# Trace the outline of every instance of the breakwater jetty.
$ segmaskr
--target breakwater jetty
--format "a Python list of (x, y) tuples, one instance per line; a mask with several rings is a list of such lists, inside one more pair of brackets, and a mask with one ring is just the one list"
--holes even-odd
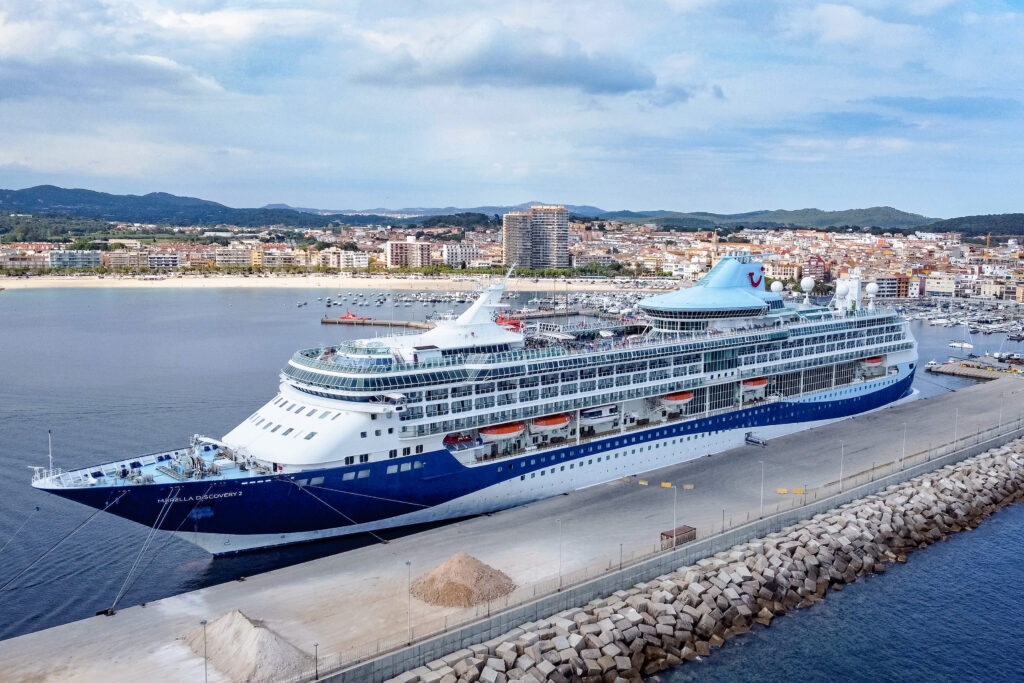
[(693, 564), (533, 622), (525, 623), (504, 634), (436, 659), (390, 679), (395, 683), (505, 683), (509, 682), (562, 683), (576, 681), (637, 681), (703, 655), (757, 626), (769, 627), (773, 619), (791, 609), (808, 607), (863, 575), (884, 572), (888, 563), (905, 562), (908, 554), (954, 533), (972, 528), (1001, 507), (1024, 501), (1024, 439), (1018, 439), (967, 460), (933, 471), (755, 540), (742, 543)]

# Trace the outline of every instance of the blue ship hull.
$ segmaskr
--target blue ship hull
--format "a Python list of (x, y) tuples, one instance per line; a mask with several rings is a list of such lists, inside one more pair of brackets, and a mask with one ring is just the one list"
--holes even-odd
[[(49, 489), (57, 495), (115, 514), (146, 526), (204, 537), (203, 548), (218, 554), (453, 517), (493, 510), (551, 495), (538, 492), (529, 480), (559, 468), (566, 470), (623, 449), (714, 432), (789, 426), (839, 419), (880, 408), (912, 393), (913, 369), (903, 378), (870, 393), (843, 399), (780, 401), (707, 418), (660, 425), (537, 453), (470, 467), (459, 462), (446, 448), (416, 457), (422, 466), (387, 475), (388, 461), (278, 475), (237, 479), (187, 481), (182, 483)], [(487, 489), (525, 481), (512, 503), (508, 497), (487, 501)], [(468, 496), (474, 499), (471, 505), (462, 508), (449, 505)], [(695, 456), (676, 452), (672, 461), (679, 462)], [(354, 472), (364, 472), (361, 478), (351, 478)], [(685, 443), (674, 448), (687, 449)]]

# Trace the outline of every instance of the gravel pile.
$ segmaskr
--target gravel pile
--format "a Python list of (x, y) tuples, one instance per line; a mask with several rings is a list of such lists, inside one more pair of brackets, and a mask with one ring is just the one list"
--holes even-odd
[(502, 572), (465, 553), (458, 553), (430, 572), (416, 579), (412, 585), (412, 592), (414, 596), (427, 603), (440, 606), (453, 607), (468, 607), (494, 599), (510, 593), (516, 587), (513, 581)]
[(527, 623), (495, 639), (465, 648), (395, 677), (395, 683), (567, 683), (572, 680), (599, 683), (635, 682), (704, 655), (758, 624), (765, 627), (790, 609), (808, 607), (863, 575), (884, 572), (888, 563), (906, 561), (907, 553), (977, 524), (1000, 508), (1024, 500), (1024, 440), (1018, 440), (962, 462), (939, 469), (756, 540), (741, 544), (678, 570), (536, 622)]
[[(251, 620), (237, 609), (207, 623), (205, 638), (205, 653), (210, 667), (232, 682), (259, 683), (277, 681), (297, 674), (312, 666), (312, 656), (303, 652), (257, 621)], [(200, 657), (204, 656), (204, 628), (200, 626), (184, 636), (184, 642)]]

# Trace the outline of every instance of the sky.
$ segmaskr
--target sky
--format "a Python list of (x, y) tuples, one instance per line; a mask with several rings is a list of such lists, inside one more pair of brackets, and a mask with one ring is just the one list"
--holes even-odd
[(210, 0), (0, 0), (0, 188), (15, 189), (44, 184), (135, 194), (162, 191), (246, 207), (275, 203), (330, 209), (505, 205), (529, 201), (592, 205), (605, 209), (662, 209), (732, 213), (764, 209), (894, 207), (936, 218), (1024, 211), (1024, 0), (859, 0), (831, 3), (796, 0), (489, 1), (423, 0), (224, 2)]

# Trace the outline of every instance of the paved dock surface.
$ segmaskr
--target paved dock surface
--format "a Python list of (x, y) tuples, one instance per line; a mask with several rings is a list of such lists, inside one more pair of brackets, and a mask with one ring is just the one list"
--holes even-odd
[[(815, 488), (838, 480), (841, 462), (846, 476), (901, 457), (905, 424), (907, 455), (963, 438), (977, 430), (1020, 419), (1024, 398), (1024, 383), (1018, 378), (1005, 378), (929, 398), (914, 401), (768, 442), (767, 447), (747, 446), (649, 473), (631, 481), (619, 480), (518, 508), (442, 526), (395, 540), (189, 593), (0, 642), (0, 679), (26, 681), (203, 681), (203, 661), (178, 640), (205, 619), (212, 620), (237, 608), (312, 655), (315, 642), (321, 655), (402, 638), (407, 633), (407, 560), (415, 578), (462, 550), (507, 573), (520, 585), (557, 578), (560, 565), (564, 573), (607, 562), (623, 549), (652, 548), (673, 520), (673, 490), (660, 487), (661, 481), (694, 488), (678, 490), (677, 523), (702, 527), (759, 512), (763, 463), (766, 513), (782, 498), (777, 489)], [(462, 610), (438, 608), (413, 600), (412, 624), (425, 624)], [(211, 668), (209, 681), (223, 680)]]

